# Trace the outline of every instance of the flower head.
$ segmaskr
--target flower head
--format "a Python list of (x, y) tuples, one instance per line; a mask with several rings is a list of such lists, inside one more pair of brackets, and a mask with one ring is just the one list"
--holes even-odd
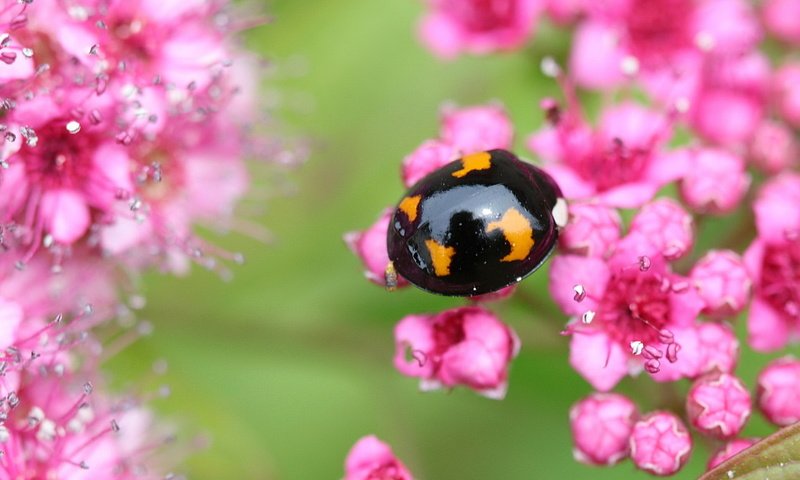
[(501, 398), (506, 395), (509, 363), (519, 351), (519, 341), (515, 333), (490, 312), (480, 307), (463, 307), (445, 311), (435, 315), (411, 315), (402, 319), (395, 328), (396, 351), (394, 361), (396, 367), (402, 374), (421, 378), (421, 389), (426, 390), (464, 385), (489, 398)]
[(394, 454), (389, 446), (372, 435), (360, 438), (349, 452), (345, 461), (345, 480), (413, 480), (412, 475), (403, 464)]
[(605, 394), (595, 393), (581, 400), (570, 408), (570, 421), (574, 445), (574, 455), (577, 460), (587, 464), (600, 465), (612, 465), (629, 456), (629, 440), (638, 412), (636, 407), (630, 399), (618, 394)]
[(540, 8), (539, 0), (427, 0), (430, 10), (420, 23), (420, 37), (424, 44), (435, 54), (444, 58), (452, 58), (463, 52), (478, 54), (484, 54), (500, 50), (508, 50), (521, 47), (531, 34)]

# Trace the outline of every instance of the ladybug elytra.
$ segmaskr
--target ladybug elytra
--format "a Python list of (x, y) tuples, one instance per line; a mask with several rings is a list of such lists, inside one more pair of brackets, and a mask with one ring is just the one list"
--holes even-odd
[(438, 169), (418, 181), (399, 201), (389, 225), (387, 244), (390, 262), (386, 272), (387, 286), (395, 285), (398, 274), (420, 288), (433, 293), (454, 296), (472, 296), (492, 292), (518, 282), (541, 266), (555, 248), (559, 228), (565, 225), (567, 217), (566, 205), (558, 186), (548, 174), (507, 151), (497, 149), (467, 155)]

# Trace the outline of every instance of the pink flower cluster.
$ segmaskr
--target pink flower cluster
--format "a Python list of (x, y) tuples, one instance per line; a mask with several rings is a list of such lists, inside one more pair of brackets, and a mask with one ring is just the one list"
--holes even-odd
[[(559, 254), (550, 262), (549, 295), (569, 319), (562, 333), (569, 338), (569, 363), (596, 391), (574, 405), (570, 414), (576, 460), (593, 465), (612, 465), (629, 457), (637, 468), (658, 476), (678, 473), (696, 447), (698, 435), (726, 443), (709, 461), (709, 469), (758, 441), (739, 437), (754, 409), (778, 427), (800, 420), (800, 362), (788, 356), (765, 365), (754, 386), (749, 387), (735, 372), (743, 345), (759, 352), (775, 352), (800, 339), (800, 150), (796, 141), (800, 122), (800, 66), (790, 53), (800, 42), (800, 0), (769, 0), (756, 4), (742, 0), (618, 0), (601, 2), (532, 0), (429, 0), (420, 30), (421, 40), (437, 55), (451, 59), (462, 53), (485, 54), (522, 48), (534, 34), (537, 22), (544, 18), (574, 33), (565, 69), (548, 56), (541, 63), (543, 74), (559, 82), (565, 100), (540, 99), (546, 123), (526, 139), (525, 145), (560, 186), (569, 204), (569, 223), (559, 234)], [(395, 365), (402, 374), (420, 378), (422, 389), (461, 386), (500, 399), (508, 387), (509, 365), (520, 345), (511, 328), (485, 307), (472, 305), (438, 313), (406, 316), (395, 328)], [(426, 141), (402, 162), (402, 176), (406, 187), (462, 154), (514, 146), (513, 127), (501, 106), (446, 108), (439, 137)], [(363, 260), (369, 280), (382, 285), (387, 258), (385, 237), (390, 215), (387, 210), (372, 228), (346, 236), (351, 249)], [(612, 391), (628, 376), (669, 389), (676, 383), (687, 384), (685, 400), (649, 412), (641, 411), (634, 400)], [(604, 92), (605, 103), (591, 116), (582, 111), (577, 88)], [(747, 322), (747, 337), (740, 342), (732, 326), (740, 317)], [(767, 36), (778, 40), (769, 58), (760, 46)], [(472, 301), (513, 297), (514, 287)], [(724, 217), (725, 231), (710, 231), (716, 217)]]
[[(221, 272), (219, 258), (240, 262), (240, 257), (208, 245), (192, 233), (197, 224), (236, 229), (232, 210), (248, 186), (244, 160), (248, 146), (245, 127), (257, 117), (254, 105), (256, 59), (240, 50), (232, 38), (245, 24), (237, 20), (225, 1), (86, 0), (78, 3), (53, 0), (0, 0), (0, 153), (0, 422), (0, 478), (161, 478), (154, 469), (144, 468), (143, 461), (162, 446), (137, 399), (113, 399), (103, 390), (98, 365), (121, 346), (150, 330), (131, 313), (140, 302), (129, 305), (120, 299), (120, 292), (141, 267), (154, 265), (171, 272), (184, 272), (191, 261)], [(91, 328), (116, 316), (135, 326), (110, 345), (102, 345)]]

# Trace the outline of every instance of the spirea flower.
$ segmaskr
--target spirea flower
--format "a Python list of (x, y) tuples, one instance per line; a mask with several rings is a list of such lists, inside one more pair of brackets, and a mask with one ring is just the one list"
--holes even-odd
[(766, 0), (762, 5), (762, 14), (765, 26), (769, 32), (782, 40), (796, 45), (800, 43), (800, 9), (800, 3), (796, 0)]
[(629, 456), (629, 440), (638, 412), (632, 401), (623, 395), (595, 393), (581, 400), (570, 408), (570, 421), (574, 446), (574, 455), (577, 460), (584, 463), (596, 465), (612, 465)]
[(389, 446), (372, 435), (360, 438), (349, 452), (345, 461), (345, 480), (413, 480), (412, 475), (403, 464), (394, 454)]
[(692, 425), (703, 434), (722, 439), (729, 439), (738, 435), (748, 419), (751, 411), (751, 399), (748, 390), (738, 378), (730, 374), (724, 373), (713, 373), (700, 377), (694, 382), (687, 395), (687, 414)]
[(695, 210), (702, 213), (721, 214), (729, 213), (737, 207), (746, 193), (751, 180), (745, 170), (745, 164), (742, 158), (725, 150), (705, 148), (686, 152), (689, 157), (689, 162), (692, 166), (681, 180), (680, 187), (681, 195), (685, 202)]
[(748, 342), (755, 350), (770, 351), (783, 347), (800, 327), (800, 254), (800, 206), (800, 176), (792, 173), (786, 173), (772, 179), (763, 186), (753, 206), (755, 213), (758, 235), (745, 253), (744, 260), (754, 284), (754, 297), (748, 316)]
[[(22, 247), (16, 256), (26, 263), (39, 248), (68, 250), (79, 243), (93, 248), (97, 253), (116, 256), (136, 265), (161, 262), (166, 270), (180, 271), (190, 259), (215, 269), (215, 257), (237, 260), (235, 256), (214, 249), (193, 236), (193, 226), (200, 223), (228, 226), (234, 204), (240, 199), (249, 182), (242, 161), (246, 152), (243, 127), (255, 117), (252, 105), (244, 109), (237, 96), (253, 94), (246, 78), (254, 76), (253, 62), (228, 40), (229, 33), (237, 27), (220, 2), (196, 2), (166, 9), (149, 1), (121, 3), (85, 2), (79, 7), (48, 0), (23, 3), (25, 22), (14, 31), (23, 51), (19, 63), (32, 62), (36, 68), (7, 94), (2, 129), (6, 142), (0, 154), (3, 169), (0, 220)], [(9, 1), (7, 12), (16, 11)]]
[(475, 54), (484, 54), (496, 51), (520, 48), (532, 33), (536, 18), (541, 7), (539, 0), (427, 0), (429, 11), (420, 23), (420, 37), (423, 42), (432, 52), (441, 57), (452, 58), (463, 52)]
[(692, 284), (705, 303), (703, 313), (716, 318), (730, 317), (742, 311), (749, 301), (752, 282), (741, 257), (731, 250), (712, 250), (707, 253), (695, 264), (690, 273)]
[[(550, 290), (553, 297), (565, 313), (575, 316), (566, 330), (573, 336), (570, 343), (570, 364), (599, 391), (608, 391), (626, 374), (644, 368), (658, 380), (671, 380), (698, 375), (698, 348), (688, 348), (697, 346), (697, 316), (702, 308), (702, 302), (689, 287), (688, 279), (671, 272), (668, 264), (652, 245), (639, 235), (632, 235), (619, 242), (609, 260), (571, 255), (560, 255), (552, 261)], [(573, 293), (576, 284), (586, 291), (585, 298), (580, 299)]]
[(514, 331), (486, 309), (479, 307), (463, 307), (445, 311), (435, 315), (410, 315), (402, 319), (395, 327), (395, 340), (396, 348), (394, 360), (395, 367), (403, 374), (421, 378), (420, 389), (427, 390), (464, 385), (489, 398), (504, 398), (507, 389), (509, 364), (519, 351), (520, 343)]
[(675, 415), (669, 412), (657, 411), (648, 414), (634, 424), (630, 440), (631, 458), (636, 467), (649, 473), (660, 476), (672, 475), (679, 471), (687, 461), (692, 448), (692, 440), (683, 422)]
[(788, 426), (800, 420), (800, 361), (791, 357), (783, 357), (770, 362), (760, 373), (757, 380), (757, 404), (760, 410), (769, 421), (780, 426)]
[(585, 203), (574, 203), (569, 206), (569, 219), (565, 228), (559, 234), (559, 248), (565, 252), (588, 256), (603, 256), (611, 252), (613, 247), (621, 236), (621, 219), (616, 209), (599, 204)]
[[(385, 270), (389, 262), (386, 237), (392, 214), (392, 210), (386, 209), (374, 224), (363, 232), (350, 232), (344, 235), (344, 239), (351, 251), (359, 257), (364, 265), (366, 278), (379, 285), (385, 285)], [(398, 288), (409, 284), (402, 277), (398, 277)]]
[(682, 175), (685, 167), (682, 158), (670, 155), (661, 149), (671, 136), (671, 121), (667, 116), (638, 104), (629, 102), (605, 109), (595, 130), (587, 124), (573, 105), (561, 113), (553, 103), (544, 104), (553, 123), (532, 135), (528, 141), (528, 147), (543, 160), (545, 169), (558, 183), (566, 197), (571, 200), (592, 199), (604, 205), (629, 208), (639, 206), (651, 199), (659, 188)]

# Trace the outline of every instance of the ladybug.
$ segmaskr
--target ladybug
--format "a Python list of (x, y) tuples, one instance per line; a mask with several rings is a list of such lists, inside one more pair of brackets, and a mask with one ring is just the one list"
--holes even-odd
[(387, 243), (390, 261), (386, 271), (386, 284), (390, 289), (396, 286), (398, 274), (421, 289), (438, 294), (453, 296), (472, 296), (492, 292), (520, 281), (540, 267), (552, 252), (557, 242), (558, 230), (566, 224), (567, 208), (559, 187), (549, 175), (540, 169), (519, 159), (512, 152), (496, 149), (467, 155), (444, 166), (421, 179), (399, 201), (389, 225)]

